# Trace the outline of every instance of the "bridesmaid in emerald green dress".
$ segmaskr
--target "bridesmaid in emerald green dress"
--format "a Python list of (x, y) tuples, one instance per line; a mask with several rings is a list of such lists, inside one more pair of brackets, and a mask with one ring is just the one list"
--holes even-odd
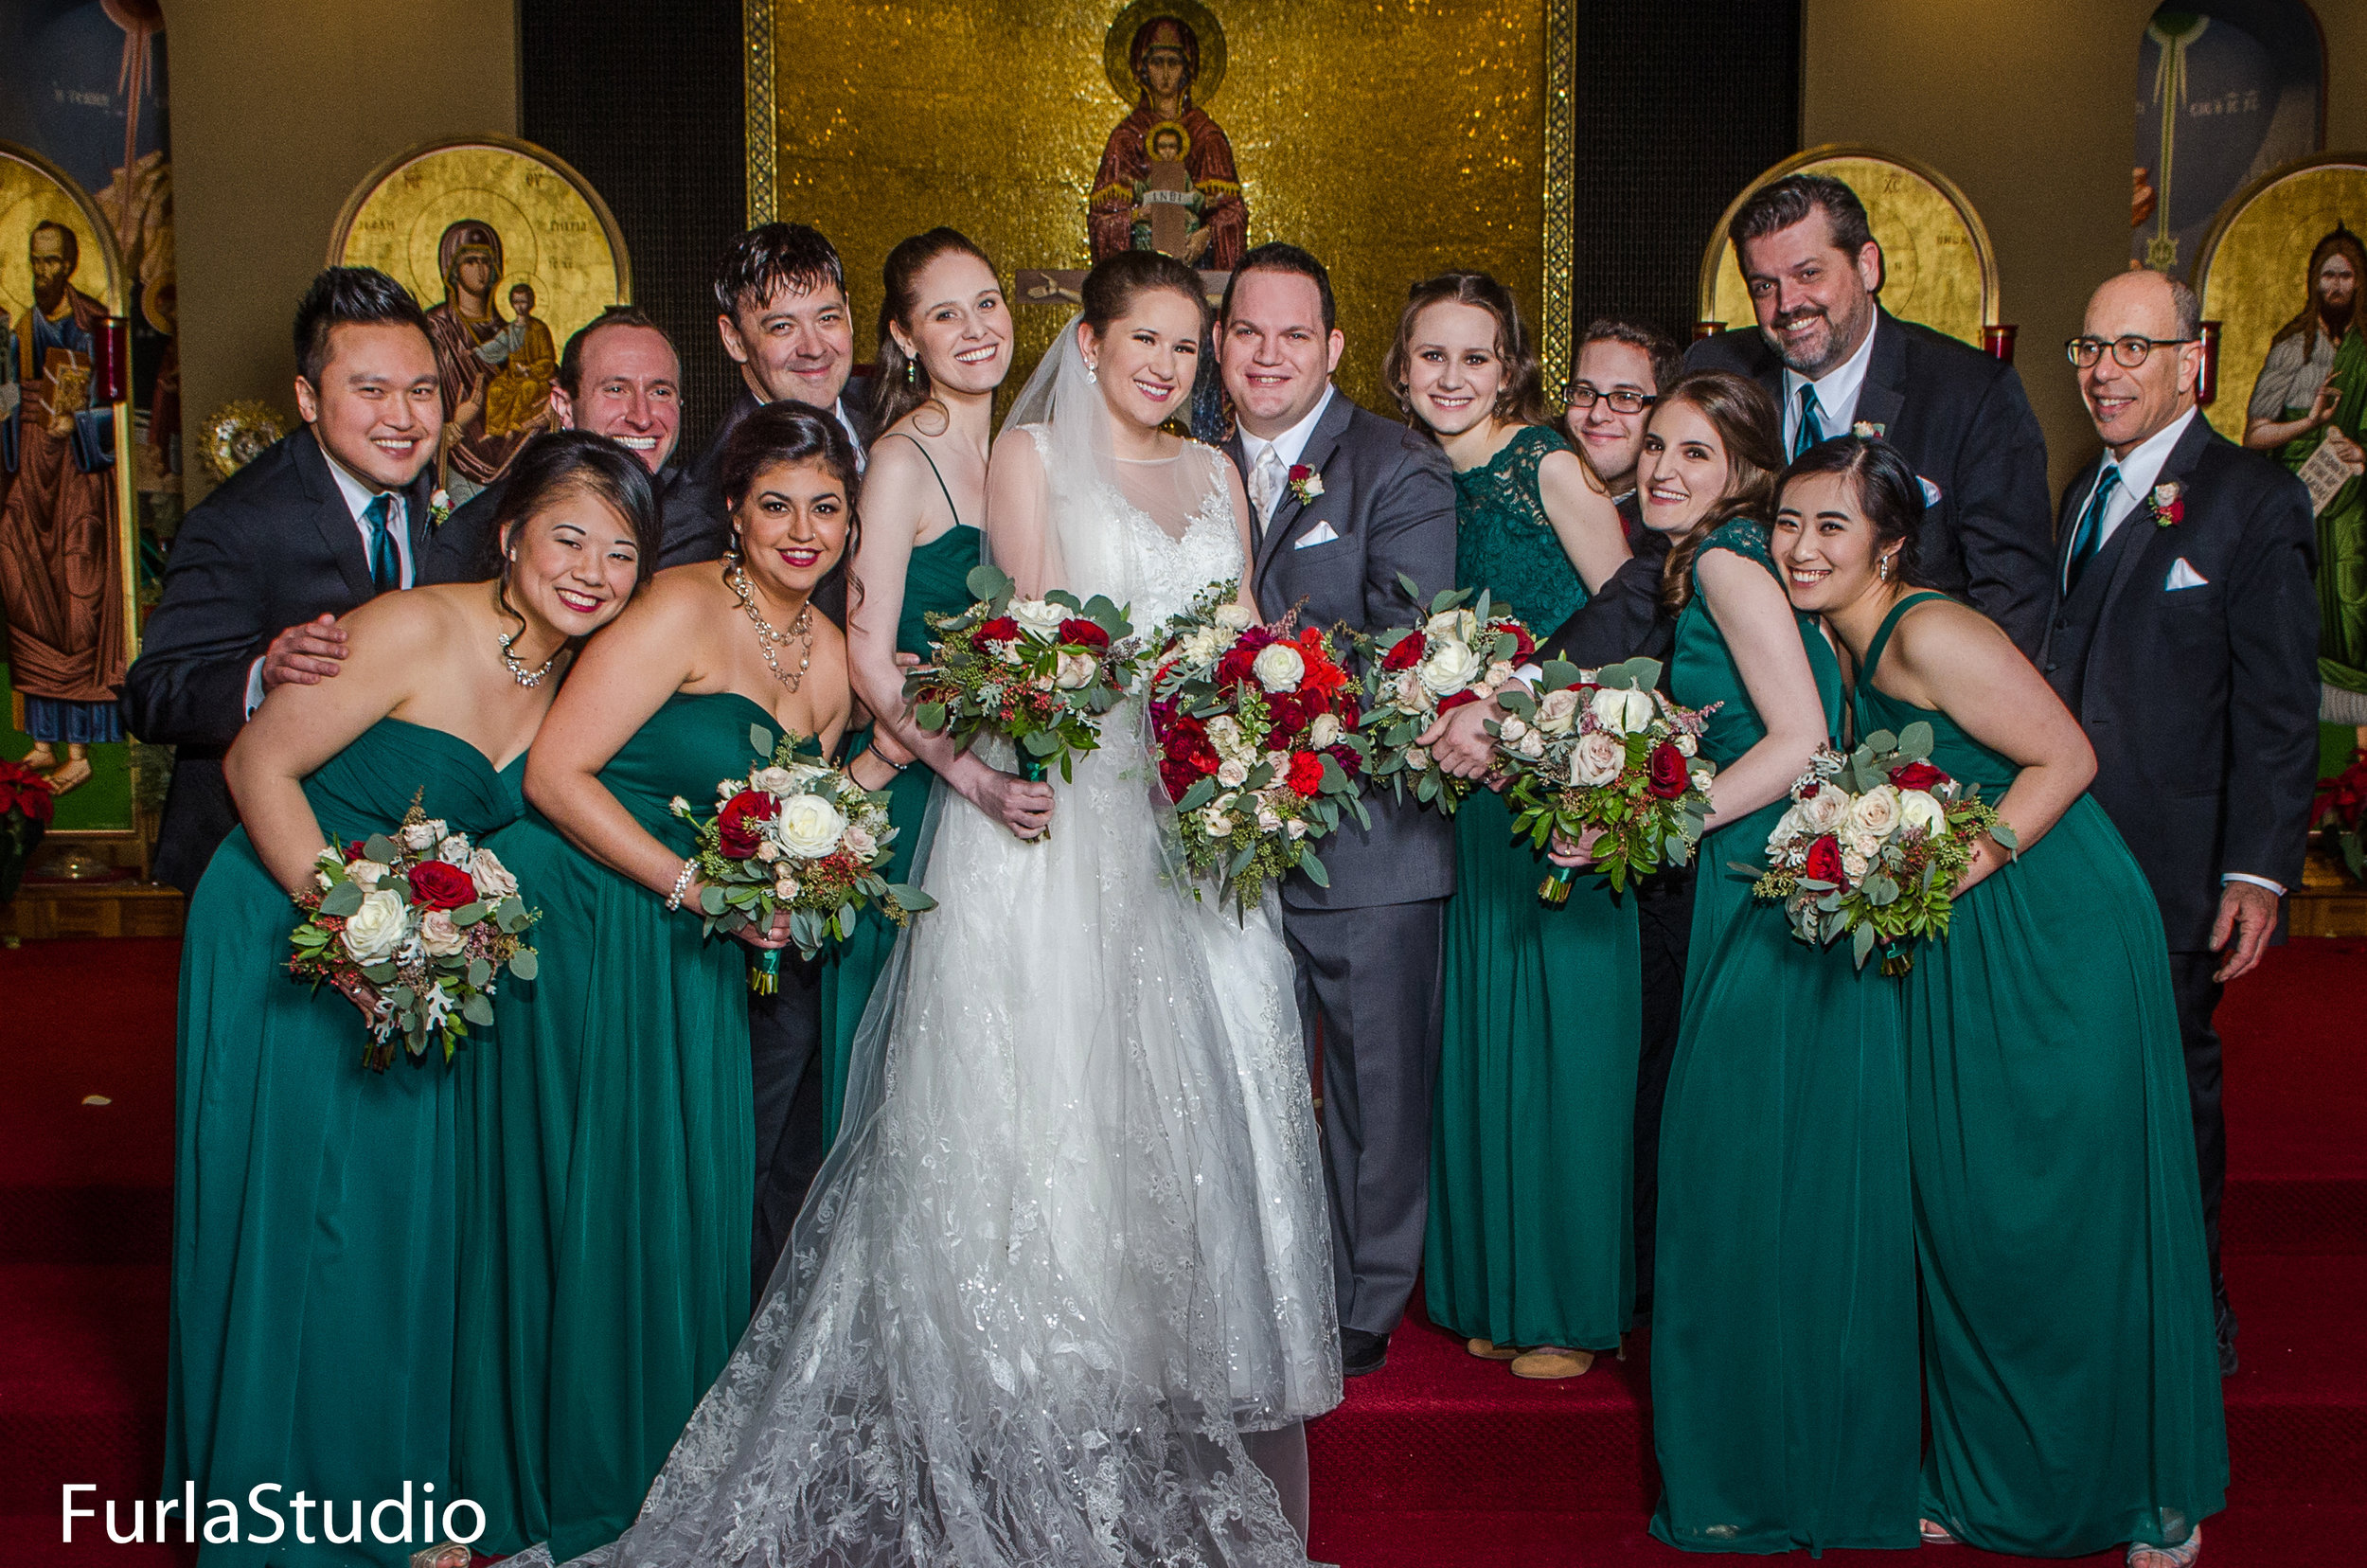
[[(658, 523), (646, 468), (605, 437), (569, 433), (541, 436), (518, 458), (499, 520), (507, 559), (497, 582), (428, 587), (378, 597), (343, 618), (348, 652), (334, 679), (275, 686), (228, 753), (223, 770), (243, 821), (218, 850), (191, 901), (181, 979), (174, 1233), (164, 1496), (246, 1500), (254, 1487), (284, 1512), (300, 1489), (324, 1505), (312, 1541), (207, 1543), (199, 1557), (207, 1565), (402, 1563), (422, 1541), (383, 1545), (348, 1511), (431, 1483), (448, 1500), (454, 1257), (453, 1072), (436, 1049), (374, 1073), (361, 1066), (371, 988), (310, 989), (286, 974), (294, 893), (310, 886), (320, 851), (397, 828), (414, 802), (476, 844), (521, 813), (523, 763), (574, 641), (617, 615), (655, 550)], [(482, 886), (501, 887), (497, 857), (469, 866)], [(498, 1049), (474, 1031), (456, 1066)]]
[(2200, 1521), (2222, 1506), (2229, 1473), (2216, 1342), (2180, 1041), (2157, 906), (2133, 857), (2086, 789), (2096, 765), (2085, 734), (2034, 667), (1977, 611), (1913, 585), (1920, 482), (1887, 444), (1850, 437), (1813, 450), (1786, 476), (1777, 548), (1796, 604), (1823, 615), (1859, 661), (1855, 704), (1860, 736), (1925, 722), (1934, 731), (1933, 765), (1984, 790), (2020, 839), (2015, 858), (1985, 838), (1958, 892), (1947, 939), (1920, 944), (1905, 982), (1906, 1086), (1931, 1441), (1921, 1482), (1927, 1541), (1960, 1540), (1995, 1552), (2071, 1558), (2127, 1542), (2131, 1568), (2183, 1568), (2200, 1555)]
[[(993, 394), (1009, 370), (1011, 330), (1007, 308), (989, 258), (957, 231), (939, 227), (898, 243), (884, 262), (876, 439), (863, 480), (864, 529), (849, 569), (862, 590), (848, 609), (848, 654), (855, 691), (874, 718), (866, 749), (849, 767), (864, 787), (890, 791), (890, 818), (898, 829), (887, 879), (905, 882), (920, 843), (931, 786), (941, 771), (951, 786), (1019, 833), (1021, 808), (1049, 810), (1050, 785), (1028, 785), (911, 723), (902, 694), (905, 669), (929, 654), (928, 612), (953, 615), (972, 603), (966, 578), (980, 562)], [(821, 979), (827, 1076), (826, 1131), (835, 1138), (854, 1041), (872, 989), (894, 944), (897, 928), (877, 912), (865, 911), (854, 936), (827, 957)]]
[[(1525, 840), (1513, 840), (1511, 812), (1497, 793), (1481, 787), (1456, 811), (1456, 888), (1444, 912), (1441, 1053), (1435, 1088), (1424, 1274), (1429, 1317), (1523, 1378), (1579, 1376), (1628, 1329), (1633, 1299), (1632, 1122), (1641, 1020), (1637, 922), (1632, 899), (1613, 897), (1598, 878), (1580, 879), (1564, 906), (1548, 909), (1537, 895), (1546, 865)], [(1482, 274), (1450, 274), (1413, 290), (1387, 373), (1410, 415), (1438, 439), (1457, 472), (1459, 583), (1488, 591), (1536, 629), (1560, 627), (1628, 556), (1615, 507), (1543, 415), (1537, 361), (1508, 292)], [(1425, 738), (1444, 765), (1467, 778), (1484, 775), (1491, 743), (1481, 726), (1493, 705), (1473, 704), (1445, 717)]]
[(1675, 701), (1713, 711), (1700, 754), (1718, 764), (1700, 872), (1681, 1026), (1664, 1111), (1651, 1368), (1655, 1447), (1664, 1487), (1651, 1533), (1684, 1550), (1749, 1552), (1905, 1547), (1916, 1544), (1917, 1331), (1897, 989), (1894, 982), (1795, 940), (1781, 914), (1750, 890), (1794, 779), (1842, 724), (1841, 672), (1834, 650), (1812, 619), (1795, 614), (1769, 555), (1768, 527), (1781, 426), (1768, 395), (1746, 379), (1706, 371), (1665, 388), (1648, 424), (1639, 481), (1645, 524), (1676, 539), (1666, 571), (1680, 612), (1670, 676)]
[(755, 1141), (747, 1010), (749, 948), (785, 945), (787, 913), (767, 933), (702, 939), (690, 828), (668, 811), (676, 795), (711, 811), (717, 783), (760, 765), (785, 732), (834, 750), (850, 707), (843, 638), (809, 597), (840, 567), (855, 529), (855, 456), (835, 419), (786, 401), (753, 412), (725, 443), (721, 476), (738, 545), (732, 556), (667, 570), (584, 655), (532, 751), (524, 782), (533, 809), (495, 845), (541, 909), (538, 979), (507, 987), (496, 1000), (497, 1048), (469, 1058), (457, 1087), (461, 1218), (460, 1308), (454, 1352), (454, 1481), (488, 1516), (480, 1549), (507, 1554), (544, 1541), (561, 1562), (614, 1539), (634, 1518), (651, 1478), (740, 1335), (750, 1310)]

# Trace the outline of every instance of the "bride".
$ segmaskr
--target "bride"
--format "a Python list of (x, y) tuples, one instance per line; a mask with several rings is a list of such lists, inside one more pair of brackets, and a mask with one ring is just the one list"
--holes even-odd
[[(1057, 830), (1023, 839), (939, 785), (917, 877), (940, 903), (900, 941), (858, 1035), (844, 1129), (749, 1330), (655, 1481), (639, 1521), (605, 1559), (633, 1568), (728, 1564), (994, 1568), (1059, 1564), (1305, 1565), (1305, 1421), (1340, 1400), (1339, 1349), (1319, 1159), (1289, 961), (1271, 903), (1240, 923), (1169, 876), (1138, 702), (1106, 716), (1102, 742), (1054, 793)], [(1198, 275), (1167, 257), (1138, 251), (1104, 260), (1085, 280), (1082, 311), (1023, 392), (991, 454), (986, 550), (1029, 597), (1057, 587), (1111, 597), (1148, 633), (1212, 581), (1242, 576), (1248, 550), (1242, 484), (1220, 454), (1161, 430), (1187, 403), (1206, 312)]]

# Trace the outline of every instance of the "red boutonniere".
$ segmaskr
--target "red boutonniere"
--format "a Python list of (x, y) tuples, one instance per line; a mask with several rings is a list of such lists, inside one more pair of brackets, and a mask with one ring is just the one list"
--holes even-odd
[(2172, 481), (2156, 485), (2150, 493), (2149, 500), (2150, 514), (2157, 526), (2167, 528), (2183, 521), (2183, 488), (2181, 482)]
[(1288, 487), (1302, 506), (1309, 504), (1324, 493), (1324, 486), (1319, 473), (1314, 469), (1303, 464), (1293, 464), (1289, 471)]

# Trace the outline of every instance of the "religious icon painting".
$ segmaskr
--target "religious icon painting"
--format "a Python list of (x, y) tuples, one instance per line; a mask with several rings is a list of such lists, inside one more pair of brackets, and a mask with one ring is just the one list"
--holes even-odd
[(607, 306), (631, 301), (631, 264), (615, 220), (590, 183), (556, 155), (524, 141), (487, 136), (433, 143), (405, 152), (374, 171), (349, 198), (330, 239), (329, 263), (377, 267), (405, 285), (427, 312), (440, 373), (448, 437), (437, 457), (436, 482), (457, 506), (502, 476), (528, 438), (553, 425), (548, 401), (561, 346)]

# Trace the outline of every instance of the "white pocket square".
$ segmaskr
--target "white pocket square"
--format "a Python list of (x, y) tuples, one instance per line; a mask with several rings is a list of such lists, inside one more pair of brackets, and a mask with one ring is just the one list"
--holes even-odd
[(2165, 580), (2164, 591), (2174, 591), (2207, 586), (2209, 580), (2196, 571), (2182, 556), (2176, 561)]
[(1302, 549), (1336, 541), (1340, 537), (1327, 520), (1320, 521), (1315, 526), (1293, 543), (1292, 549)]

